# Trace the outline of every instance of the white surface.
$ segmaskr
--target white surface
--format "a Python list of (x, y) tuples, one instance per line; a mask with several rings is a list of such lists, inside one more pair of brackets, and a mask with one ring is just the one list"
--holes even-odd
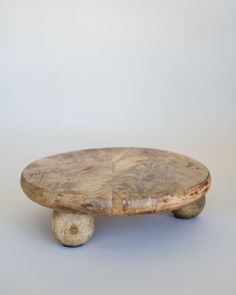
[[(0, 292), (5, 295), (34, 294), (109, 294), (214, 294), (235, 295), (236, 253), (235, 175), (236, 157), (235, 153), (236, 143), (236, 34), (235, 1), (191, 0), (129, 1), (32, 1), (0, 0), (0, 129), (1, 139), (0, 150), (1, 172), (0, 182), (1, 192), (0, 221)], [(190, 220), (178, 220), (169, 215), (158, 215), (121, 218), (97, 217), (95, 234), (90, 242), (79, 248), (65, 248), (55, 242), (50, 231), (50, 210), (39, 206), (25, 197), (19, 186), (20, 171), (30, 162), (45, 155), (76, 149), (103, 146), (140, 146), (167, 149), (185, 154), (201, 161), (209, 167), (213, 180), (212, 187), (207, 196), (206, 210), (197, 218)]]

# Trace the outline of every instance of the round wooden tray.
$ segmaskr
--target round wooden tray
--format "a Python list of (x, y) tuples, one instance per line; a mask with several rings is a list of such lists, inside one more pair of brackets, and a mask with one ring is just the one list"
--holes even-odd
[[(188, 218), (196, 215), (202, 210), (205, 195), (210, 185), (210, 174), (207, 168), (199, 162), (183, 155), (161, 150), (142, 148), (101, 148), (75, 151), (51, 156), (33, 162), (24, 169), (21, 176), (21, 186), (26, 195), (35, 202), (55, 210), (53, 217), (53, 225), (55, 232), (59, 222), (62, 226), (68, 223), (68, 217), (85, 220), (89, 220), (89, 224), (93, 223), (93, 215), (131, 215), (155, 213), (166, 211), (174, 211), (176, 217)], [(195, 213), (185, 211), (191, 207), (197, 208), (199, 212)], [(71, 224), (78, 229), (77, 223), (71, 220)], [(62, 237), (57, 237), (63, 244)]]

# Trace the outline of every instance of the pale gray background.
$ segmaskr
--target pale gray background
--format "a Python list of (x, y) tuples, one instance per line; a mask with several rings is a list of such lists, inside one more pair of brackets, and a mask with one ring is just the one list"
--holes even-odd
[[(144, 0), (140, 1), (122, 0), (93, 1), (65, 0), (0, 0), (0, 160), (1, 166), (0, 179), (1, 193), (0, 202), (0, 293), (4, 295), (33, 294), (200, 294), (236, 294), (235, 282), (236, 268), (236, 183), (235, 179), (236, 115), (236, 2), (232, 0)], [(30, 162), (45, 155), (76, 149), (104, 146), (140, 146), (166, 149), (186, 154), (205, 163), (211, 171), (213, 180), (205, 211), (197, 218), (189, 221), (175, 219), (170, 215), (158, 215), (123, 218), (110, 218), (100, 217), (96, 219), (96, 230), (92, 240), (80, 248), (66, 248), (55, 242), (50, 230), (50, 210), (40, 207), (25, 197), (19, 186), (20, 171)]]

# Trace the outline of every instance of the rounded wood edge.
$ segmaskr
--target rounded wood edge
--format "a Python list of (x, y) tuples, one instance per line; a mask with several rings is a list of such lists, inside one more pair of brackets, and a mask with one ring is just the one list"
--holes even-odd
[(206, 196), (206, 194), (210, 187), (211, 183), (211, 176), (209, 172), (207, 177), (200, 183), (184, 191), (180, 191), (170, 195), (166, 195), (160, 198), (154, 199), (156, 198), (150, 199), (149, 203), (146, 202), (145, 199), (137, 199), (135, 205), (131, 202), (134, 200), (131, 200), (129, 208), (129, 200), (121, 201), (118, 206), (112, 206), (113, 211), (112, 212), (112, 216), (126, 216), (139, 215), (160, 213), (173, 211), (186, 206)]
[(148, 198), (153, 201), (148, 203), (146, 198), (135, 199), (135, 207), (133, 203), (129, 207), (129, 200), (123, 200), (118, 204), (114, 204), (113, 200), (108, 200), (105, 208), (104, 203), (100, 209), (99, 205), (95, 208), (84, 208), (83, 204), (80, 204), (76, 198), (76, 202), (68, 204), (65, 199), (60, 198), (58, 194), (50, 192), (42, 188), (38, 187), (36, 188), (23, 177), (24, 170), (23, 170), (20, 181), (22, 189), (27, 196), (33, 201), (45, 207), (55, 210), (73, 212), (79, 212), (82, 214), (108, 216), (122, 216), (141, 215), (157, 213), (168, 211), (173, 211), (183, 207), (205, 196), (211, 185), (211, 176), (209, 170), (206, 178), (200, 183), (184, 191), (180, 191), (173, 194), (164, 196), (159, 198)]

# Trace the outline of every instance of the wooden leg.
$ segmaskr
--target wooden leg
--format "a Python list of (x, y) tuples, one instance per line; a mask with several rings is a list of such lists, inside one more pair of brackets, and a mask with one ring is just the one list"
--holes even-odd
[(82, 245), (91, 238), (94, 230), (94, 217), (91, 215), (84, 215), (77, 213), (71, 213), (60, 211), (53, 210), (52, 219), (51, 224), (54, 235), (59, 242), (66, 246), (78, 246)]
[(205, 196), (201, 198), (186, 206), (179, 209), (173, 211), (173, 213), (176, 218), (180, 218), (185, 219), (192, 218), (200, 214), (204, 207), (205, 203)]

